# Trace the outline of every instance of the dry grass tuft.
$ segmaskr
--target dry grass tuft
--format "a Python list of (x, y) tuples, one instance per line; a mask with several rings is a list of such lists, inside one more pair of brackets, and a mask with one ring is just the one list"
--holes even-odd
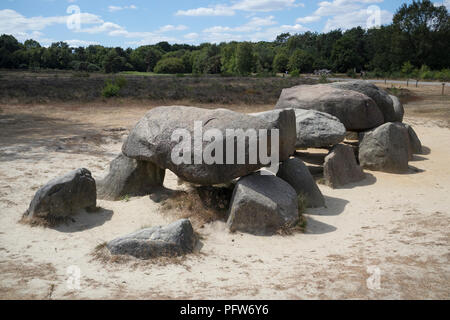
[(308, 205), (307, 201), (307, 197), (303, 194), (301, 192), (298, 196), (298, 209), (299, 219), (297, 223), (293, 225), (287, 225), (278, 230), (278, 234), (283, 236), (296, 234), (297, 233), (304, 233), (306, 230), (307, 225), (307, 221), (303, 214), (305, 213)]
[(225, 187), (194, 187), (188, 191), (179, 192), (163, 202), (161, 207), (161, 211), (173, 213), (180, 218), (190, 219), (195, 227), (201, 227), (205, 224), (218, 220), (225, 221), (228, 216), (228, 210), (233, 192), (234, 186), (230, 185)]
[(26, 215), (26, 212), (22, 217), (18, 222), (18, 223), (26, 225), (33, 227), (49, 228), (53, 228), (63, 224), (70, 224), (68, 223), (75, 221), (70, 217), (53, 217), (55, 216), (39, 217), (40, 216), (30, 217)]
[(186, 263), (189, 257), (196, 257), (198, 258), (204, 256), (204, 254), (197, 252), (191, 253), (186, 255), (165, 257), (160, 257), (148, 259), (139, 259), (132, 256), (124, 255), (112, 255), (107, 247), (107, 243), (103, 242), (95, 247), (95, 248), (91, 253), (93, 260), (98, 261), (106, 265), (123, 265), (128, 267), (132, 269), (136, 269), (140, 267), (157, 266), (162, 266), (177, 265), (182, 266), (189, 271), (190, 267)]

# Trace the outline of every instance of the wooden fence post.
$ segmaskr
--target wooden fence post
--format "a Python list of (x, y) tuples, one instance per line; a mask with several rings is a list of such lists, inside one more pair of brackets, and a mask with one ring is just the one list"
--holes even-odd
[(442, 83), (442, 95), (444, 95), (445, 88), (445, 84), (447, 83)]

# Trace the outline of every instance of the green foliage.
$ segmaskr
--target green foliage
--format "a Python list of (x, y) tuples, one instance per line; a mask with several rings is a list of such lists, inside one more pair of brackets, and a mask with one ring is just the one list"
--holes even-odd
[(409, 76), (411, 76), (413, 74), (414, 70), (414, 66), (408, 61), (404, 63), (401, 69), (401, 71), (404, 75)]
[(102, 91), (102, 96), (106, 98), (116, 97), (119, 96), (120, 88), (119, 86), (115, 84), (110, 81), (107, 81)]
[(292, 71), (288, 74), (292, 77), (300, 77), (300, 71), (298, 70), (294, 70)]
[(161, 60), (157, 63), (154, 69), (154, 72), (162, 74), (172, 74), (183, 73), (185, 68), (184, 64), (182, 59), (178, 58), (169, 57)]
[(287, 54), (283, 52), (279, 52), (275, 57), (273, 63), (273, 70), (276, 72), (285, 73), (288, 69), (289, 58)]
[(236, 70), (239, 74), (243, 75), (247, 75), (253, 71), (254, 61), (255, 61), (255, 57), (253, 53), (253, 48), (251, 43), (247, 42), (243, 42), (238, 44), (236, 51)]
[[(233, 42), (217, 44), (205, 43), (197, 46), (185, 44), (172, 44), (161, 42), (155, 45), (141, 46), (135, 49), (109, 48), (98, 45), (91, 45), (87, 47), (70, 47), (66, 42), (57, 42), (43, 48), (37, 41), (31, 39), (21, 43), (11, 35), (0, 35), (0, 68), (38, 70), (48, 69), (73, 70), (79, 72), (94, 72), (117, 73), (127, 71), (168, 73), (221, 74), (226, 76), (256, 73), (262, 75), (280, 72), (299, 70), (303, 73), (309, 73), (315, 70), (330, 69), (334, 72), (344, 73), (348, 70), (368, 71), (367, 76), (386, 77), (390, 75), (400, 78), (410, 77), (436, 80), (447, 79), (448, 71), (450, 67), (450, 21), (446, 7), (435, 5), (431, 0), (421, 0), (405, 3), (395, 12), (392, 24), (366, 30), (359, 27), (353, 28), (346, 31), (336, 30), (321, 34), (310, 32), (296, 34), (282, 33), (273, 42)], [(428, 70), (421, 70), (422, 65), (429, 66)]]
[(311, 54), (303, 50), (299, 49), (296, 49), (289, 60), (288, 68), (291, 72), (295, 70), (299, 70), (304, 73), (309, 73), (313, 72), (313, 69), (314, 59)]
[(127, 81), (125, 77), (120, 76), (113, 79), (114, 80), (109, 80), (109, 79), (105, 81), (105, 86), (102, 91), (102, 96), (106, 98), (116, 97), (120, 95), (120, 90), (126, 86), (127, 85)]
[(351, 78), (356, 78), (356, 73), (354, 69), (349, 69), (348, 71), (347, 69), (346, 75)]

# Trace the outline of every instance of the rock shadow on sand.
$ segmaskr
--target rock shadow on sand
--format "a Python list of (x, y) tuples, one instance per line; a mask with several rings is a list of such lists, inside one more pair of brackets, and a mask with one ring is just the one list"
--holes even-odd
[(326, 216), (336, 216), (341, 214), (345, 209), (345, 208), (349, 202), (349, 201), (343, 199), (337, 198), (332, 197), (324, 195), (326, 207), (322, 208), (311, 208), (307, 210), (307, 214), (309, 215)]
[(101, 226), (111, 219), (114, 213), (112, 210), (102, 208), (98, 208), (95, 212), (87, 212), (83, 210), (78, 214), (72, 217), (71, 216), (71, 221), (59, 225), (52, 228), (53, 229), (65, 233), (75, 233), (93, 229), (97, 227)]
[(324, 234), (334, 232), (338, 229), (337, 228), (333, 226), (316, 220), (310, 217), (306, 217), (307, 222), (307, 226), (305, 232), (303, 233), (307, 235), (310, 234)]

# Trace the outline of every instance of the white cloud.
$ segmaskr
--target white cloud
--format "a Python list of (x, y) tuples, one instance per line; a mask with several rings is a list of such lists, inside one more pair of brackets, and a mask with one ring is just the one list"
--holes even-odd
[(192, 40), (197, 39), (199, 36), (199, 34), (194, 32), (195, 33), (189, 33), (185, 35), (184, 36), (185, 39)]
[(295, 2), (297, 0), (240, 0), (231, 5), (224, 5), (224, 4), (208, 7), (202, 7), (194, 9), (184, 10), (180, 10), (175, 13), (175, 15), (180, 16), (233, 16), (236, 11), (263, 12), (277, 11), (295, 7), (304, 6), (304, 4)]
[(92, 45), (96, 45), (100, 43), (96, 42), (88, 41), (73, 39), (75, 40), (65, 40), (63, 41), (67, 43), (72, 47), (86, 47)]
[(108, 7), (108, 10), (111, 12), (115, 12), (128, 9), (133, 10), (137, 9), (137, 6), (133, 5), (127, 6), (114, 6), (112, 5)]
[(437, 6), (444, 6), (448, 9), (446, 10), (450, 10), (450, 0), (440, 0), (442, 1), (438, 1), (434, 2), (434, 5)]
[(267, 12), (274, 11), (283, 10), (290, 7), (302, 6), (302, 4), (296, 4), (296, 0), (242, 0), (232, 6), (233, 9), (245, 11), (262, 12)]
[(322, 18), (319, 16), (305, 16), (307, 17), (302, 17), (297, 19), (296, 22), (301, 23), (310, 23), (319, 21)]
[(163, 32), (178, 31), (182, 31), (188, 29), (187, 26), (183, 25), (173, 26), (175, 25), (167, 25), (160, 27), (158, 30), (158, 32)]
[(273, 25), (277, 23), (274, 19), (274, 16), (268, 16), (270, 17), (263, 18), (257, 17), (253, 17), (250, 21), (243, 25), (234, 28), (221, 26), (216, 26), (203, 30), (203, 32), (208, 33), (212, 33), (235, 32), (247, 32), (260, 31), (264, 27)]
[(309, 23), (319, 21), (323, 17), (328, 17), (323, 30), (325, 32), (337, 29), (341, 29), (344, 30), (359, 26), (366, 28), (370, 27), (373, 25), (368, 23), (369, 18), (374, 15), (375, 11), (379, 12), (380, 21), (376, 21), (381, 25), (389, 23), (392, 21), (393, 14), (385, 10), (382, 10), (377, 6), (372, 5), (385, 1), (383, 0), (334, 0), (332, 1), (323, 1), (318, 3), (318, 7), (314, 13), (310, 16), (298, 18), (295, 22), (302, 23)]
[[(115, 23), (102, 20), (99, 16), (88, 13), (80, 13), (79, 16), (81, 23), (81, 30), (73, 29), (72, 32), (77, 33), (99, 34), (103, 33), (112, 37), (121, 37), (133, 39), (140, 39), (129, 43), (138, 45), (145, 44), (150, 44), (162, 41), (176, 41), (176, 38), (163, 36), (163, 32), (187, 30), (187, 27), (183, 25), (173, 26), (175, 25), (165, 25), (153, 32), (130, 32), (124, 27)], [(32, 17), (28, 18), (13, 10), (7, 9), (0, 11), (0, 34), (10, 34), (14, 36), (19, 40), (22, 41), (32, 38), (40, 42), (45, 46), (55, 41), (52, 39), (47, 39), (41, 31), (48, 27), (56, 25), (66, 25), (68, 18), (73, 17), (78, 15), (74, 15), (47, 17)], [(81, 40), (68, 40), (67, 42), (75, 46), (92, 44), (92, 42)]]
[(180, 16), (232, 16), (235, 14), (234, 10), (228, 7), (224, 6), (216, 6), (214, 7), (207, 7), (209, 8), (202, 7), (195, 9), (184, 10), (180, 10), (175, 13), (175, 15)]
[[(44, 17), (40, 16), (28, 18), (13, 10), (9, 9), (0, 10), (0, 34), (11, 34), (15, 36), (20, 40), (22, 40), (26, 37), (33, 37), (37, 40), (36, 32), (39, 32), (50, 26), (61, 24), (66, 24), (68, 19), (71, 16), (62, 16)], [(103, 23), (103, 21), (99, 16), (88, 13), (82, 13), (73, 15), (71, 17), (79, 17), (81, 24), (88, 25), (93, 25)]]
[[(364, 28), (368, 27), (367, 23), (370, 15), (366, 9), (359, 9), (361, 10), (346, 13), (337, 15), (327, 20), (324, 29), (325, 32), (328, 32), (332, 30), (341, 29), (345, 30), (360, 26)], [(380, 13), (381, 22), (380, 20), (381, 25), (391, 23), (393, 16), (393, 14), (387, 11), (383, 10)]]
[(124, 30), (125, 29), (121, 26), (117, 24), (109, 22), (104, 22), (101, 24), (97, 25), (90, 28), (83, 28), (77, 31), (78, 32), (88, 33), (90, 34), (109, 33), (116, 31)]

